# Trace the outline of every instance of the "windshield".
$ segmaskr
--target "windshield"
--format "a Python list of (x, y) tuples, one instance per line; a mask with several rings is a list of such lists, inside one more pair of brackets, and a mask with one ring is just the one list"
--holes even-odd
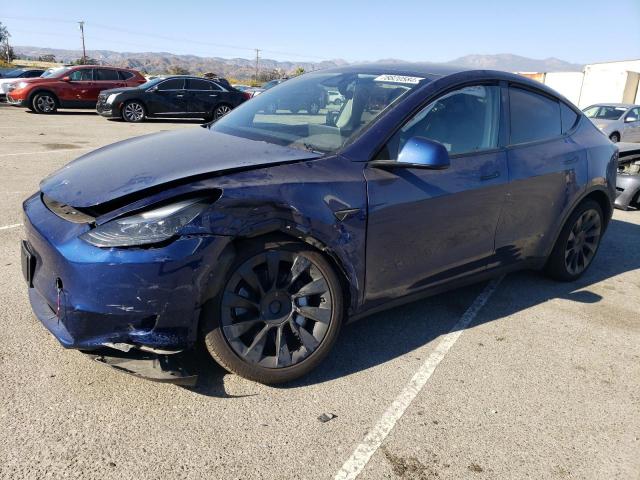
[(585, 116), (589, 118), (608, 120), (618, 120), (623, 114), (628, 109), (624, 107), (604, 106), (596, 106), (588, 108), (584, 111)]
[(352, 139), (387, 108), (408, 92), (427, 81), (421, 77), (411, 77), (382, 73), (316, 73), (303, 75), (280, 84), (252, 99), (211, 125), (211, 129), (236, 136), (325, 153), (336, 151)]
[(57, 77), (61, 76), (72, 68), (73, 67), (58, 67), (56, 68), (52, 68), (44, 72), (41, 76), (41, 77), (46, 78), (50, 78)]
[(138, 88), (145, 89), (149, 88), (167, 79), (163, 77), (157, 77), (142, 84), (138, 86)]

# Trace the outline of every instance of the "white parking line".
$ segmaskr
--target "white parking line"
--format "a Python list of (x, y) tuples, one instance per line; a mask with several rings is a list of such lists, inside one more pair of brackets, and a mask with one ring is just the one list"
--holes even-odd
[(335, 476), (335, 480), (352, 480), (357, 478), (368, 462), (409, 406), (425, 385), (437, 367), (465, 329), (473, 320), (492, 295), (501, 281), (503, 276), (490, 282), (478, 296), (450, 331), (442, 337), (434, 352), (428, 357), (402, 391), (380, 418), (374, 427), (368, 433), (349, 458)]
[(7, 230), (20, 227), (24, 225), (20, 223), (16, 224), (13, 224), (4, 226), (0, 226), (0, 230)]
[(25, 155), (44, 154), (49, 154), (54, 153), (65, 152), (80, 151), (90, 149), (95, 149), (99, 147), (83, 147), (81, 148), (52, 150), (32, 152), (7, 153), (0, 154), (0, 157), (15, 156)]

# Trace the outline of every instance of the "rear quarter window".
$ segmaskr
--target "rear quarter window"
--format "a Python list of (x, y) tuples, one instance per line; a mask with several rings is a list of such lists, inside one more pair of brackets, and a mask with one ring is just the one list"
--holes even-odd
[(562, 126), (559, 102), (548, 97), (531, 91), (511, 86), (509, 90), (510, 104), (511, 144), (518, 144), (548, 139), (562, 135)]
[(577, 113), (571, 108), (563, 102), (560, 102), (561, 118), (562, 134), (566, 133), (574, 127), (579, 117)]
[(135, 75), (131, 72), (127, 71), (119, 71), (119, 73), (120, 79), (125, 80), (127, 80), (133, 77)]

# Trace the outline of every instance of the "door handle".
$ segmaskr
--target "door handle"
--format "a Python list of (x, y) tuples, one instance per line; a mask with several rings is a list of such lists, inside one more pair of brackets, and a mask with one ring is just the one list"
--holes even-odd
[(579, 157), (571, 157), (571, 158), (564, 160), (563, 164), (564, 163), (566, 165), (572, 164), (577, 162), (578, 158)]
[(219, 95), (215, 94), (211, 94), (208, 96), (212, 97), (216, 97)]
[(495, 172), (485, 175), (484, 175), (480, 177), (481, 181), (485, 181), (497, 178), (500, 176), (500, 172), (499, 171), (495, 171)]
[(184, 94), (177, 94), (176, 97), (179, 98), (184, 97)]

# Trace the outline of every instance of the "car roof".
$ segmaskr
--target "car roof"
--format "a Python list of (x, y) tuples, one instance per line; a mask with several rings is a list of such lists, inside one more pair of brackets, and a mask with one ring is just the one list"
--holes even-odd
[(547, 91), (557, 96), (557, 93), (553, 91), (541, 83), (518, 74), (504, 71), (483, 69), (470, 69), (466, 67), (451, 65), (446, 65), (431, 63), (421, 63), (403, 62), (385, 63), (382, 62), (378, 63), (374, 63), (351, 65), (322, 70), (317, 72), (356, 73), (375, 73), (386, 72), (399, 75), (424, 77), (433, 81), (451, 75), (464, 73), (468, 75), (470, 80), (474, 77), (491, 77), (499, 80), (503, 80), (515, 82), (531, 86), (540, 90)]
[(317, 71), (316, 73), (326, 72), (333, 73), (379, 73), (383, 72), (396, 75), (421, 77), (433, 81), (450, 76), (457, 76), (461, 75), (465, 77), (460, 81), (489, 80), (501, 80), (516, 83), (545, 93), (572, 105), (564, 96), (540, 82), (521, 75), (505, 71), (473, 69), (459, 66), (428, 63), (419, 63), (403, 62), (385, 63), (375, 63), (351, 65)]
[(631, 108), (639, 106), (639, 105), (634, 104), (622, 103), (598, 103), (596, 104), (590, 105), (590, 106), (586, 108), (589, 108), (597, 106), (603, 106), (618, 107)]

